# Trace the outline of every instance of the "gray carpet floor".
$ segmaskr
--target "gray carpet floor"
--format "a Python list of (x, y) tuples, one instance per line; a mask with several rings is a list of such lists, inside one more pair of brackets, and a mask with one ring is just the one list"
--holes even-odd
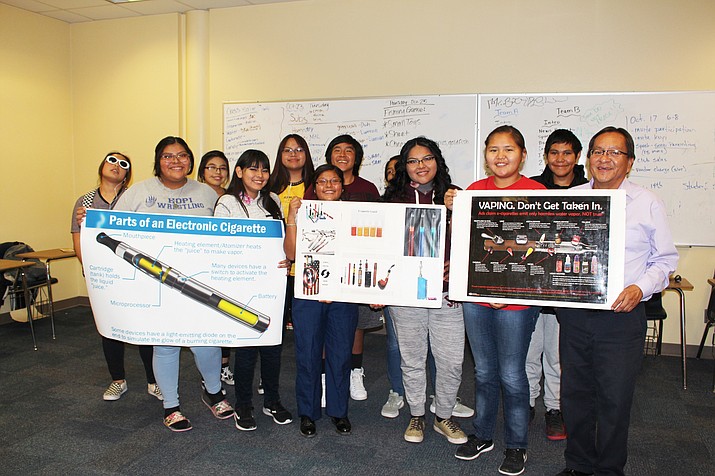
[[(0, 326), (0, 474), (68, 474), (99, 475), (140, 474), (369, 475), (496, 474), (502, 459), (502, 420), (499, 416), (495, 450), (467, 463), (453, 457), (456, 448), (431, 429), (431, 414), (423, 444), (406, 443), (401, 437), (410, 417), (406, 408), (395, 420), (379, 416), (389, 390), (385, 362), (385, 336), (379, 333), (368, 334), (365, 341), (366, 401), (351, 401), (349, 416), (353, 424), (352, 436), (338, 436), (328, 418), (317, 421), (318, 435), (310, 440), (300, 436), (297, 422), (279, 427), (260, 412), (262, 400), (257, 394), (254, 400), (258, 429), (252, 432), (237, 431), (232, 420), (217, 421), (200, 401), (200, 378), (189, 351), (182, 352), (180, 392), (183, 412), (191, 419), (194, 430), (176, 435), (163, 427), (161, 402), (148, 395), (138, 351), (134, 346), (127, 346), (126, 365), (129, 390), (118, 402), (104, 402), (101, 396), (110, 380), (90, 310), (82, 306), (56, 314), (57, 340), (52, 340), (48, 319), (36, 322), (39, 350), (33, 352), (28, 324), (6, 323)], [(714, 361), (689, 360), (689, 388), (684, 391), (680, 385), (680, 369), (678, 357), (646, 357), (639, 379), (632, 417), (627, 470), (628, 475), (710, 475), (715, 473), (715, 394), (711, 393)], [(543, 404), (537, 401), (537, 416), (530, 428), (530, 444), (525, 474), (552, 475), (563, 469), (564, 442), (551, 442), (544, 437)], [(295, 376), (293, 337), (289, 331), (285, 342), (281, 384), (283, 404), (295, 414), (294, 380)], [(467, 351), (460, 395), (464, 402), (473, 407), (474, 395), (473, 363)], [(458, 420), (468, 434), (471, 429), (470, 419)], [(232, 401), (234, 389), (227, 389)]]

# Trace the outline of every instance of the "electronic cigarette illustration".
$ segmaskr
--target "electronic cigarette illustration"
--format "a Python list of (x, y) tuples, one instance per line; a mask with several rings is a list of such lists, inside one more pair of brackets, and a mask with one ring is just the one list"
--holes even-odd
[(406, 210), (405, 223), (405, 241), (404, 256), (432, 257), (437, 257), (438, 253), (439, 239), (439, 229), (441, 217), (439, 210), (418, 208), (415, 208)]
[(270, 323), (270, 317), (225, 295), (193, 278), (187, 277), (180, 272), (130, 246), (123, 242), (117, 241), (102, 232), (97, 235), (97, 241), (111, 249), (117, 256), (123, 259), (142, 272), (186, 296), (219, 312), (257, 332), (263, 333), (268, 327)]
[(417, 299), (422, 300), (427, 299), (427, 279), (423, 277), (422, 272), (422, 261), (420, 261), (419, 271), (419, 275), (417, 281)]

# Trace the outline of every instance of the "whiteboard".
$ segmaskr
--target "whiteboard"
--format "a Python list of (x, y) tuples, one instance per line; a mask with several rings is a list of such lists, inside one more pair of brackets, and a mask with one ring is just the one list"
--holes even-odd
[(480, 154), (476, 174), (480, 179), (486, 175), (482, 155), (484, 137), (497, 126), (507, 124), (515, 126), (525, 137), (528, 155), (522, 174), (529, 176), (539, 175), (544, 168), (543, 149), (547, 138), (552, 131), (558, 128), (569, 129), (582, 141), (583, 147), (581, 162), (585, 164), (589, 139), (599, 130), (610, 125), (627, 129), (635, 139), (636, 157), (629, 179), (657, 194), (665, 203), (675, 244), (715, 246), (715, 92), (552, 94), (479, 94), (478, 123), (478, 147)]
[(273, 163), (280, 140), (287, 134), (294, 133), (301, 135), (308, 143), (315, 166), (325, 163), (324, 152), (327, 145), (334, 137), (344, 134), (351, 134), (364, 148), (364, 157), (359, 175), (372, 182), (382, 191), (384, 187), (384, 165), (389, 158), (398, 154), (405, 141), (418, 136), (425, 136), (438, 143), (449, 168), (452, 182), (464, 188), (474, 181), (477, 95), (409, 96), (376, 98), (253, 103), (224, 103), (224, 151), (233, 165), (243, 151), (252, 148), (261, 150), (267, 154)]

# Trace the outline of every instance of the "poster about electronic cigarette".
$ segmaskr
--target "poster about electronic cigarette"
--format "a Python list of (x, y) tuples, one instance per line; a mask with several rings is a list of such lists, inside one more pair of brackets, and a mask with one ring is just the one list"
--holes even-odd
[(304, 200), (297, 216), (297, 232), (295, 296), (303, 299), (440, 308), (442, 295), (446, 226), (446, 207), (437, 205), (426, 205)]
[(281, 221), (150, 214), (89, 209), (81, 231), (81, 244), (86, 285), (98, 331), (105, 337), (135, 344), (183, 346), (221, 346), (230, 347), (275, 345), (281, 342), (286, 276), (286, 269), (277, 266), (285, 257), (283, 246), (284, 229)]
[(620, 190), (524, 190), (520, 191), (459, 191), (454, 202), (450, 278), (450, 298), (463, 301), (601, 309), (608, 309), (623, 289), (625, 235), (625, 193)]

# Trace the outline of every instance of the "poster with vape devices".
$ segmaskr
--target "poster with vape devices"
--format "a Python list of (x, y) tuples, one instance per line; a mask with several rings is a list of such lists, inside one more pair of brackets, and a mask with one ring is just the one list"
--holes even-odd
[(450, 278), (450, 298), (462, 301), (603, 309), (609, 309), (624, 287), (625, 209), (625, 192), (618, 190), (524, 190), (520, 191), (459, 191), (454, 202)]
[(283, 247), (284, 228), (281, 221), (150, 214), (89, 209), (81, 231), (81, 246), (87, 288), (98, 331), (105, 337), (135, 344), (185, 346), (220, 346), (229, 347), (275, 345), (281, 342), (286, 276), (286, 268), (278, 268), (279, 261), (285, 259)]
[(446, 224), (446, 207), (438, 205), (428, 205), (304, 200), (297, 216), (297, 230), (295, 296), (305, 299), (437, 308), (442, 304), (443, 276)]

